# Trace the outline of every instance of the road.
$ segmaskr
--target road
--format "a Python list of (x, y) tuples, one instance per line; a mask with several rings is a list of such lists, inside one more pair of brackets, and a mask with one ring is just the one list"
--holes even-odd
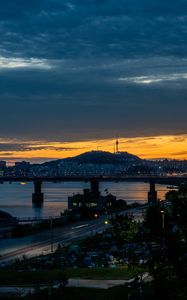
[[(3, 240), (0, 241), (0, 266), (9, 263), (17, 258), (23, 258), (23, 255), (30, 257), (36, 256), (42, 254), (47, 254), (51, 252), (52, 248), (55, 250), (59, 243), (67, 244), (93, 234), (97, 232), (101, 232), (105, 230), (109, 224), (106, 225), (104, 222), (108, 216), (101, 216), (100, 218), (83, 222), (78, 222), (73, 224), (69, 224), (62, 227), (53, 229), (53, 238), (51, 238), (51, 230), (46, 230), (33, 235), (22, 238), (17, 239)], [(142, 209), (132, 209), (122, 212), (125, 214), (129, 213), (133, 213), (136, 220), (142, 220)]]

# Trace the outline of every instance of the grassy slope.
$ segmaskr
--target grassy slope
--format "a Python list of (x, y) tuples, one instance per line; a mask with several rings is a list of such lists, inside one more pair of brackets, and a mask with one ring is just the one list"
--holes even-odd
[(37, 284), (45, 284), (53, 282), (53, 281), (63, 279), (64, 277), (69, 278), (73, 278), (96, 279), (129, 279), (141, 272), (141, 268), (118, 268), (114, 269), (108, 268), (100, 268), (96, 269), (70, 269), (62, 270), (50, 270), (52, 271), (47, 270), (35, 271), (30, 272), (26, 271), (22, 272), (18, 272), (10, 270), (0, 270), (0, 285), (16, 285)]

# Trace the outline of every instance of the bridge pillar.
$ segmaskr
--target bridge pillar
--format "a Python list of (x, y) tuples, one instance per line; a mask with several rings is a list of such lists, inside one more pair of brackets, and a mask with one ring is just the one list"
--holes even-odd
[(100, 195), (99, 186), (99, 180), (95, 179), (93, 179), (90, 181), (91, 185), (91, 193), (95, 196), (99, 196)]
[(34, 193), (32, 195), (32, 202), (36, 204), (40, 204), (43, 203), (44, 198), (44, 194), (41, 191), (42, 181), (34, 181)]
[(155, 183), (154, 181), (150, 181), (150, 189), (148, 193), (148, 204), (153, 205), (157, 204), (157, 192), (155, 188)]

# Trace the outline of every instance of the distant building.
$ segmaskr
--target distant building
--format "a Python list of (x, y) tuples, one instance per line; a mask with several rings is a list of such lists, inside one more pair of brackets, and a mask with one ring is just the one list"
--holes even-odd
[(0, 161), (0, 177), (4, 176), (5, 175), (6, 165), (6, 161)]
[(93, 182), (91, 186), (91, 190), (89, 189), (84, 189), (84, 193), (82, 194), (78, 194), (71, 196), (73, 197), (68, 197), (68, 209), (76, 213), (78, 213), (82, 216), (88, 217), (92, 215), (97, 212), (101, 213), (105, 213), (111, 210), (112, 210), (116, 203), (116, 197), (110, 194), (106, 195), (107, 196), (102, 196), (98, 190), (97, 183)]

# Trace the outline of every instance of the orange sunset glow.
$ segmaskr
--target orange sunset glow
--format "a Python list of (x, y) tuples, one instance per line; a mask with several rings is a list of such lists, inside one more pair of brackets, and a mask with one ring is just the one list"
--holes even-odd
[[(38, 141), (34, 142), (28, 141), (22, 141), (16, 140), (16, 144), (17, 146), (21, 145), (23, 146), (19, 148), (14, 150), (8, 151), (1, 151), (0, 155), (1, 159), (6, 159), (10, 164), (17, 160), (31, 160), (33, 161), (38, 160), (43, 161), (53, 159), (57, 159), (69, 157), (78, 155), (85, 152), (94, 150), (114, 152), (115, 139), (104, 139), (102, 140), (96, 140), (73, 142), (50, 142)], [(166, 158), (173, 159), (181, 159), (179, 160), (187, 159), (187, 152), (186, 148), (187, 144), (187, 135), (179, 135), (177, 136), (159, 136), (147, 137), (125, 138), (119, 138), (119, 151), (124, 152), (126, 151), (132, 154), (138, 155), (140, 157), (144, 159)], [(11, 140), (0, 141), (5, 144), (7, 149), (13, 145), (15, 145)]]

